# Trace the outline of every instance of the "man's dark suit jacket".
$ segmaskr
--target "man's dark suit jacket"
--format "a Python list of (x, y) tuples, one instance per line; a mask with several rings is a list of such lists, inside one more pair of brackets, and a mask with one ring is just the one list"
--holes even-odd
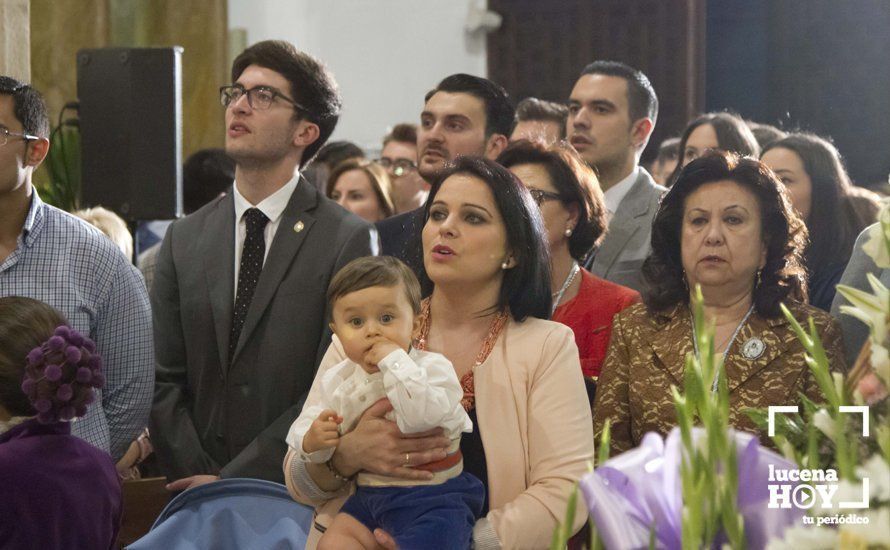
[(342, 266), (353, 259), (370, 254), (369, 226), (322, 195), (303, 178), (296, 188), (284, 212), (261, 273), (231, 364), (227, 359), (235, 293), (234, 276), (235, 216), (232, 192), (212, 202), (194, 214), (173, 223), (164, 237), (151, 294), (157, 363), (155, 394), (151, 420), (152, 440), (164, 474), (173, 479), (199, 474), (217, 474), (223, 477), (251, 477), (283, 482), (282, 463), (286, 450), (285, 436), (311, 386), (317, 366), (330, 341), (325, 297), (329, 281)]
[(380, 255), (393, 256), (405, 262), (419, 277), (423, 265), (421, 233), (424, 225), (424, 207), (416, 209), (388, 218), (376, 223), (378, 233), (381, 246)]

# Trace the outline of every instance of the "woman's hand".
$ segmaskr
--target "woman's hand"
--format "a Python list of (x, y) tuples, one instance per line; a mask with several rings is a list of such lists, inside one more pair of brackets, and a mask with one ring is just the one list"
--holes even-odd
[(385, 531), (379, 528), (374, 530), (373, 534), (378, 544), (386, 550), (398, 550), (395, 540)]
[(395, 423), (384, 418), (393, 408), (388, 399), (381, 399), (366, 410), (353, 431), (341, 437), (337, 450), (332, 459), (337, 470), (348, 477), (360, 471), (367, 471), (371, 473), (413, 480), (428, 480), (432, 478), (432, 472), (416, 470), (412, 467), (444, 459), (451, 440), (444, 436), (441, 428), (408, 436), (402, 434)]

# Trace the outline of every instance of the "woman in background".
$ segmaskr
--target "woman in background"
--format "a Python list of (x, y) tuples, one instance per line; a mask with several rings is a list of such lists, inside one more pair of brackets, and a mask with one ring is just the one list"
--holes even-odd
[(771, 143), (762, 154), (761, 160), (772, 169), (788, 190), (792, 204), (807, 226), (810, 239), (804, 258), (808, 273), (809, 303), (828, 312), (835, 295), (835, 289), (851, 256), (856, 238), (864, 228), (877, 220), (878, 200), (876, 195), (864, 189), (855, 190), (844, 168), (839, 152), (830, 142), (814, 134), (796, 133)]
[(675, 181), (683, 167), (690, 162), (703, 155), (709, 150), (719, 150), (731, 152), (741, 156), (759, 157), (760, 148), (754, 135), (743, 119), (736, 115), (728, 112), (714, 112), (701, 115), (694, 119), (688, 124), (680, 138), (679, 151), (679, 161), (670, 179), (671, 182)]
[(530, 192), (541, 211), (550, 251), (551, 287), (553, 302), (552, 320), (568, 325), (574, 333), (589, 399), (592, 405), (597, 380), (609, 343), (613, 316), (641, 298), (636, 291), (597, 277), (579, 266), (592, 248), (601, 241), (607, 226), (605, 205), (596, 175), (570, 146), (558, 144), (548, 148), (540, 144), (521, 140), (510, 145), (496, 161), (514, 173)]
[(395, 212), (391, 196), (391, 186), (389, 177), (384, 168), (377, 164), (370, 161), (354, 159), (342, 162), (333, 169), (329, 178), (327, 188), (327, 196), (351, 212), (371, 223), (375, 223), (390, 216)]

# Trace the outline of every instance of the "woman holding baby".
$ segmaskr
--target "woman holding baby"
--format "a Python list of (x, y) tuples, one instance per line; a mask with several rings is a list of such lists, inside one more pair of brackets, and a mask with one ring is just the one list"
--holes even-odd
[[(481, 480), (486, 492), (482, 512), (471, 531), (474, 548), (539, 548), (548, 546), (554, 527), (564, 518), (568, 497), (593, 455), (590, 409), (583, 385), (577, 350), (571, 329), (547, 320), (551, 310), (549, 267), (543, 227), (538, 209), (528, 191), (510, 172), (490, 161), (462, 157), (440, 175), (428, 198), (422, 235), (424, 266), (421, 283), (425, 296), (418, 319), (413, 349), (441, 354), (451, 363), (463, 392), (461, 404), (472, 422), (472, 431), (459, 438), (463, 470)], [(429, 481), (435, 475), (423, 467), (452, 457), (452, 438), (439, 428), (406, 437), (395, 423), (383, 417), (393, 408), (386, 399), (370, 406), (352, 430), (340, 435), (330, 460), (322, 464), (300, 460), (300, 452), (291, 449), (285, 461), (285, 479), (296, 499), (315, 505), (318, 513), (309, 546), (313, 546), (354, 488), (353, 478), (360, 472), (418, 482)], [(325, 372), (344, 361), (348, 355), (336, 336), (320, 367), (305, 407), (320, 404)], [(388, 534), (377, 530), (377, 541), (391, 547), (395, 545)], [(578, 531), (584, 519), (579, 513), (573, 527)]]

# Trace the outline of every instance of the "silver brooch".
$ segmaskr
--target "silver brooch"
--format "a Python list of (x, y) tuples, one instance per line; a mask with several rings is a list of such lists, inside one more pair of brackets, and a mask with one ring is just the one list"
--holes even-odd
[(766, 347), (763, 341), (758, 338), (754, 337), (745, 342), (742, 348), (742, 353), (744, 357), (750, 360), (754, 360), (760, 357), (763, 353)]

